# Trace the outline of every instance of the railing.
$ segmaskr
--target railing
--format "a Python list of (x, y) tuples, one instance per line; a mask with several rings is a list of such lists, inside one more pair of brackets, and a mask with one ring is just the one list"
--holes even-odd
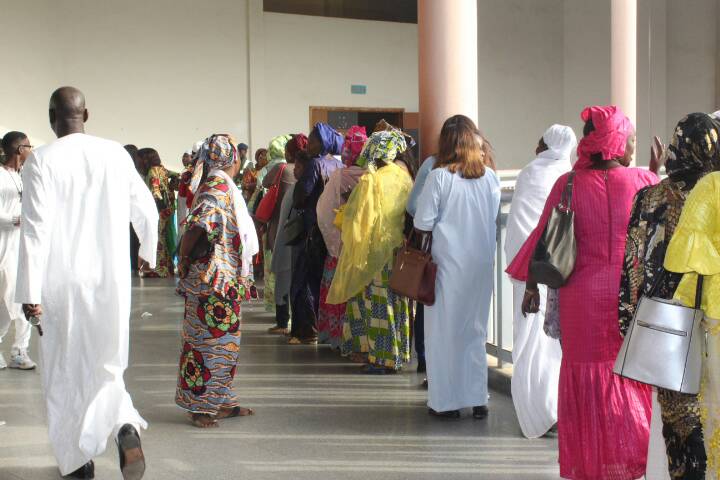
[(513, 309), (512, 284), (508, 276), (504, 273), (507, 263), (505, 256), (504, 249), (507, 221), (514, 190), (515, 179), (519, 171), (498, 171), (503, 186), (500, 209), (497, 219), (496, 248), (496, 256), (494, 272), (494, 291), (488, 327), (488, 332), (486, 348), (488, 354), (497, 358), (497, 367), (502, 367), (504, 363), (512, 363), (513, 333)]

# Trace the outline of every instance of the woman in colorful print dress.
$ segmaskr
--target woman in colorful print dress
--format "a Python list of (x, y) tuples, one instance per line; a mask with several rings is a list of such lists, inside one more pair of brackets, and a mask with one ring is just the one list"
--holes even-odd
[[(577, 258), (573, 272), (565, 285), (558, 290), (563, 357), (561, 363), (558, 399), (558, 430), (560, 477), (575, 480), (635, 480), (645, 475), (651, 411), (651, 389), (647, 386), (615, 375), (612, 368), (623, 341), (618, 329), (618, 291), (623, 264), (625, 241), (633, 200), (639, 190), (658, 181), (656, 174), (640, 168), (628, 168), (634, 151), (634, 126), (617, 106), (594, 106), (584, 110), (580, 116), (585, 123), (584, 136), (578, 146), (578, 160), (573, 167), (575, 174), (571, 207), (575, 215), (574, 225), (577, 244)], [(558, 204), (568, 181), (569, 173), (558, 178), (547, 200), (538, 225), (506, 270), (514, 279), (527, 282), (522, 311), (536, 314), (540, 302), (537, 284), (529, 275), (529, 264), (552, 211)]]
[(202, 428), (215, 427), (220, 419), (250, 415), (254, 412), (250, 409), (240, 407), (232, 389), (232, 383), (236, 370), (241, 337), (241, 301), (245, 296), (247, 282), (252, 266), (252, 257), (258, 250), (257, 235), (240, 191), (232, 180), (239, 166), (236, 149), (232, 140), (227, 135), (213, 135), (204, 143), (193, 177), (200, 177), (199, 186), (187, 222), (187, 230), (180, 247), (179, 282), (178, 291), (185, 299), (185, 305), (179, 375), (176, 396), (176, 404), (189, 412), (193, 425)]
[[(686, 200), (698, 180), (708, 173), (720, 168), (719, 136), (718, 123), (705, 113), (691, 113), (678, 123), (669, 149), (666, 170), (668, 177), (655, 186), (647, 187), (639, 192), (635, 198), (628, 229), (624, 265), (621, 279), (619, 320), (621, 332), (625, 335), (634, 316), (638, 301), (642, 295), (649, 295), (654, 285), (659, 282), (655, 296), (667, 299), (672, 298), (682, 278), (681, 274), (666, 272), (663, 268), (667, 247), (673, 235)], [(657, 395), (660, 411), (653, 415), (661, 415), (667, 455), (663, 457), (662, 465), (648, 465), (648, 478), (667, 478), (667, 471), (672, 479), (700, 480), (705, 478), (706, 457), (697, 395), (689, 395), (658, 388)], [(655, 432), (651, 432), (651, 446), (655, 439)], [(654, 468), (661, 469), (663, 473), (655, 473)], [(652, 159), (657, 163), (658, 154)]]
[(158, 152), (151, 148), (144, 148), (137, 151), (146, 170), (146, 182), (155, 200), (159, 213), (157, 258), (156, 269), (151, 269), (145, 264), (140, 271), (141, 278), (165, 278), (174, 274), (174, 265), (173, 260), (176, 249), (176, 228), (174, 220), (175, 206), (175, 195), (170, 185), (170, 176), (168, 171), (162, 164)]
[(369, 374), (396, 373), (410, 360), (410, 309), (408, 299), (397, 295), (389, 289), (389, 281), (396, 251), (402, 245), (406, 206), (413, 181), (405, 169), (394, 162), (398, 154), (406, 150), (407, 145), (403, 134), (397, 130), (374, 132), (369, 138), (356, 164), (369, 170), (360, 180), (343, 209), (340, 221), (342, 233), (341, 238), (343, 246), (327, 300), (328, 305), (347, 302), (346, 314), (343, 330), (343, 352), (359, 352), (368, 354), (367, 363), (363, 371)]

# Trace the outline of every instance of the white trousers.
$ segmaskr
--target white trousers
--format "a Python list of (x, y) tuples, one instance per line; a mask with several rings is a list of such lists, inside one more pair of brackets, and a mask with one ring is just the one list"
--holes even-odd
[(15, 322), (15, 340), (12, 346), (12, 351), (28, 350), (31, 334), (31, 325), (24, 317), (21, 305), (14, 302), (15, 286), (15, 276), (11, 273), (9, 269), (0, 269), (0, 344), (8, 332), (11, 324)]

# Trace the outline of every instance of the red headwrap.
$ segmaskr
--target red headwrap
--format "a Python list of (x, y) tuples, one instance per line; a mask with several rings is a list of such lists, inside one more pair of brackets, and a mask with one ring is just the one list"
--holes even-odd
[(603, 160), (608, 161), (624, 156), (628, 137), (635, 131), (632, 124), (619, 107), (613, 106), (593, 106), (583, 110), (581, 117), (583, 121), (592, 120), (595, 129), (587, 135), (581, 139), (577, 149), (578, 159), (574, 166), (574, 170), (586, 169), (592, 165), (591, 154), (601, 154)]
[(347, 166), (353, 165), (361, 153), (365, 143), (367, 140), (366, 128), (358, 125), (350, 127), (347, 131), (345, 136), (345, 140), (343, 145), (342, 156), (343, 163)]
[(293, 158), (300, 150), (306, 150), (308, 141), (307, 137), (304, 134), (301, 133), (297, 134), (293, 134), (290, 139), (287, 143), (286, 148)]

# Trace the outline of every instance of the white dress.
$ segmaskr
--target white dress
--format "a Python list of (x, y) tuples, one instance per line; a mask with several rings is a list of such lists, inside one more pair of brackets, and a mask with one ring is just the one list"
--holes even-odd
[(486, 405), (488, 398), (486, 347), (487, 328), (493, 287), (493, 268), (496, 244), (496, 221), (500, 199), (500, 183), (494, 172), (488, 168), (480, 179), (464, 179), (458, 174), (453, 174), (443, 167), (430, 172), (419, 199), (414, 224), (417, 229), (433, 232), (432, 255), (438, 266), (436, 285), (436, 304), (425, 308), (425, 334), (427, 373), (429, 388), (428, 406), (439, 412)]
[[(511, 388), (513, 400), (521, 430), (526, 438), (536, 438), (545, 434), (557, 421), (558, 387), (562, 351), (559, 341), (548, 337), (543, 330), (547, 290), (545, 286), (540, 286), (540, 312), (523, 317), (521, 309), (526, 283), (513, 280), (513, 374)], [(508, 219), (505, 247), (506, 259), (509, 264), (537, 225), (547, 198), (557, 178), (571, 169), (571, 163), (567, 157), (559, 159), (553, 158), (552, 152), (544, 152), (520, 172), (516, 182), (515, 191)]]
[(148, 426), (135, 409), (122, 379), (128, 360), (131, 292), (128, 223), (132, 222), (141, 244), (139, 255), (153, 266), (156, 255), (158, 213), (152, 196), (135, 169), (130, 157), (120, 144), (84, 134), (72, 134), (36, 149), (28, 159), (22, 173), (24, 187), (18, 276), (16, 299), (19, 303), (42, 304), (44, 315), (42, 322), (45, 334), (40, 340), (41, 368), (47, 411), (50, 441), (62, 475), (71, 473), (105, 450), (108, 437), (126, 422), (142, 429)]
[(21, 203), (22, 181), (20, 175), (15, 171), (0, 166), (0, 342), (4, 338), (13, 322), (15, 326), (15, 340), (12, 347), (12, 351), (27, 350), (31, 334), (31, 327), (24, 317), (21, 306), (15, 302), (15, 289), (18, 257), (20, 228), (16, 224), (16, 219), (20, 217), (21, 211)]

